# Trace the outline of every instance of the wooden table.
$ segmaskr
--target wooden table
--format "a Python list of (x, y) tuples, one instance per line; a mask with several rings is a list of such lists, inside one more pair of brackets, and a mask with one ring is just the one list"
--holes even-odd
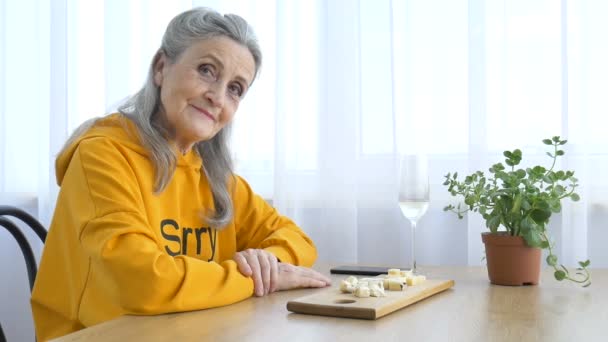
[[(255, 297), (226, 307), (183, 313), (154, 316), (126, 316), (85, 329), (55, 340), (60, 341), (321, 341), (393, 341), (401, 340), (424, 341), (608, 341), (608, 270), (592, 269), (593, 284), (588, 288), (581, 288), (574, 284), (555, 281), (549, 269), (545, 270), (539, 286), (514, 287), (496, 286), (489, 283), (485, 267), (423, 267), (423, 271), (429, 278), (455, 279), (455, 286), (451, 289), (375, 321), (296, 314), (286, 310), (287, 300), (314, 293), (313, 289), (286, 291), (259, 298)], [(344, 276), (331, 275), (336, 287)], [(314, 268), (328, 274), (328, 265), (321, 265)]]

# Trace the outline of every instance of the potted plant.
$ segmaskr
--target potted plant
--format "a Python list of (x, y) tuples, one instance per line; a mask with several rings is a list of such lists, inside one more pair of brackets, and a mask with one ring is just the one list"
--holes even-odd
[(549, 169), (539, 166), (524, 169), (516, 167), (522, 159), (522, 153), (519, 149), (504, 152), (506, 166), (499, 162), (489, 168), (490, 176), (478, 171), (465, 177), (463, 181), (459, 181), (457, 173), (446, 175), (444, 184), (452, 196), (463, 196), (465, 205), (448, 205), (443, 210), (456, 213), (461, 220), (467, 211), (480, 212), (490, 232), (481, 234), (486, 250), (486, 258), (490, 280), (493, 284), (510, 285), (537, 284), (540, 272), (541, 249), (548, 249), (547, 264), (553, 268), (555, 278), (560, 281), (566, 279), (588, 287), (591, 283), (588, 267), (591, 261), (580, 262), (576, 272), (572, 273), (563, 265), (558, 263), (557, 257), (552, 250), (554, 246), (547, 233), (546, 226), (552, 214), (561, 212), (561, 200), (568, 198), (575, 202), (581, 198), (574, 192), (578, 184), (573, 171), (554, 171), (557, 158), (564, 155), (564, 151), (559, 148), (568, 142), (557, 136), (543, 140), (544, 144), (552, 146), (552, 151), (546, 154), (553, 160)]

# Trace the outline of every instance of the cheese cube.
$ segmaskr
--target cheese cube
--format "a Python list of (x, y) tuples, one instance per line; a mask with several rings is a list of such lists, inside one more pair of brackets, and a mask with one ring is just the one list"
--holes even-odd
[(404, 278), (411, 277), (413, 274), (411, 270), (402, 270), (404, 271), (400, 271), (400, 276)]
[(396, 279), (388, 279), (388, 286), (387, 288), (391, 291), (401, 291), (403, 290), (405, 286), (404, 282), (401, 281)]
[(357, 297), (363, 298), (370, 297), (370, 290), (368, 287), (364, 287), (363, 286), (359, 287), (355, 290), (354, 295)]
[(394, 276), (400, 276), (401, 274), (401, 273), (400, 269), (388, 269), (388, 275), (389, 277)]
[(417, 275), (407, 278), (407, 285), (410, 286), (414, 286), (420, 284), (426, 280), (426, 277), (423, 275)]

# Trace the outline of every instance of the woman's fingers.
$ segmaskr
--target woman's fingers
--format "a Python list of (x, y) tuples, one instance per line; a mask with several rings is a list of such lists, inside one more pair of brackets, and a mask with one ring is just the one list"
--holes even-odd
[(256, 296), (261, 296), (276, 291), (278, 288), (278, 263), (277, 259), (273, 254), (261, 249), (247, 249), (247, 250), (235, 253), (234, 259), (237, 263), (239, 270), (243, 275), (251, 277), (254, 283), (254, 292)]
[(302, 272), (308, 277), (316, 280), (321, 281), (329, 285), (331, 284), (331, 279), (323, 274), (312, 269), (303, 267), (302, 269), (301, 267)]
[(253, 280), (254, 284), (254, 288), (256, 296), (264, 296), (264, 287), (261, 274), (259, 261), (256, 253), (246, 253), (246, 257), (249, 264), (252, 270), (252, 274), (251, 276)]
[(301, 287), (318, 288), (324, 287), (329, 286), (327, 285), (329, 284), (324, 281), (311, 278), (304, 278), (301, 284)]
[(331, 280), (322, 274), (309, 268), (280, 263), (279, 264), (279, 269), (278, 290), (286, 290), (305, 287), (324, 287), (331, 284)]
[(263, 295), (268, 294), (270, 289), (270, 274), (271, 272), (270, 267), (269, 256), (263, 253), (258, 252), (257, 257), (260, 269), (260, 276), (263, 286)]
[(248, 249), (248, 250), (237, 252), (233, 258), (237, 263), (239, 270), (243, 275), (251, 277), (254, 283), (254, 294), (257, 296), (264, 296), (264, 287), (260, 273), (260, 267), (258, 259), (257, 254), (254, 249)]
[(278, 290), (278, 272), (279, 274), (278, 266), (278, 262), (277, 258), (273, 256), (273, 258), (271, 258), (271, 262), (270, 279), (270, 293), (274, 292)]
[(254, 294), (257, 296), (262, 296), (276, 291), (307, 287), (315, 288), (327, 286), (331, 284), (331, 279), (325, 275), (310, 268), (291, 265), (291, 264), (280, 263), (274, 255), (261, 249), (247, 249), (247, 250), (236, 253), (234, 259), (237, 263), (240, 272), (246, 276), (250, 276), (254, 284)]
[(252, 275), (252, 271), (250, 267), (246, 258), (240, 253), (235, 253), (234, 257), (233, 258), (237, 264), (239, 270), (244, 276), (248, 276), (248, 277)]

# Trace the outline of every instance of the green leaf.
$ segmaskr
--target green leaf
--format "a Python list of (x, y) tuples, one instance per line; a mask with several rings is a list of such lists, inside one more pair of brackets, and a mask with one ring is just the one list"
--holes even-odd
[(527, 244), (531, 247), (540, 247), (542, 242), (541, 237), (538, 231), (534, 229), (530, 229), (523, 234), (523, 236)]
[(517, 158), (517, 159), (521, 159), (522, 155), (522, 151), (519, 149), (517, 149), (513, 151), (513, 156)]
[(553, 189), (554, 192), (559, 196), (560, 196), (565, 192), (565, 188), (564, 187), (560, 185), (556, 185)]
[(588, 267), (590, 264), (590, 260), (586, 260), (585, 262), (579, 262), (579, 265), (584, 268)]
[(563, 145), (567, 143), (568, 140), (563, 140), (559, 142), (559, 145)]
[(465, 204), (466, 204), (470, 206), (475, 204), (476, 200), (477, 199), (473, 196), (468, 196), (466, 197), (465, 198), (465, 202), (464, 200)]
[(563, 150), (558, 150), (557, 152), (556, 150), (556, 155), (559, 156), (563, 156), (565, 154)]
[(521, 231), (524, 233), (532, 229), (534, 229), (533, 228), (535, 224), (529, 217), (525, 217), (521, 222), (520, 225)]
[(549, 157), (554, 158), (554, 155), (552, 153), (548, 152), (545, 153), (549, 156)]
[(550, 245), (548, 241), (542, 241), (540, 247), (540, 248), (545, 249), (549, 248)]
[(581, 200), (580, 199), (580, 196), (576, 193), (572, 193), (570, 196), (571, 200), (576, 202), (577, 201)]
[(566, 273), (560, 270), (556, 270), (554, 274), (556, 280), (560, 281), (566, 278)]
[(542, 209), (535, 209), (531, 212), (530, 216), (537, 224), (541, 224), (546, 222), (550, 217), (552, 213), (551, 212), (550, 210)]
[(543, 143), (547, 145), (553, 145), (553, 142), (549, 139), (545, 139), (541, 141), (543, 142)]
[(521, 207), (524, 211), (528, 211), (531, 207), (530, 203), (524, 198), (523, 198), (521, 203)]
[(494, 233), (496, 232), (498, 227), (500, 224), (500, 217), (498, 216), (492, 216), (488, 221), (487, 219), (486, 224), (489, 229)]
[(535, 172), (534, 173), (539, 174), (543, 174), (547, 171), (546, 170), (544, 167), (540, 166), (536, 166), (531, 169)]
[(513, 203), (513, 206), (511, 210), (511, 213), (515, 213), (519, 212), (523, 198), (524, 197), (520, 194), (517, 194)]
[(504, 150), (503, 155), (508, 158), (512, 158), (513, 156), (511, 152), (509, 151), (505, 151)]
[(553, 142), (558, 142), (560, 141), (560, 137), (559, 136), (555, 136), (552, 138)]
[(538, 209), (549, 210), (550, 208), (549, 204), (545, 201), (541, 199), (536, 201), (535, 204)]
[(561, 210), (561, 204), (559, 200), (555, 200), (557, 201), (551, 201), (550, 206), (550, 208), (551, 212), (555, 213), (559, 213)]
[(557, 257), (555, 255), (551, 254), (547, 256), (546, 260), (548, 265), (553, 266), (555, 266), (557, 263)]

